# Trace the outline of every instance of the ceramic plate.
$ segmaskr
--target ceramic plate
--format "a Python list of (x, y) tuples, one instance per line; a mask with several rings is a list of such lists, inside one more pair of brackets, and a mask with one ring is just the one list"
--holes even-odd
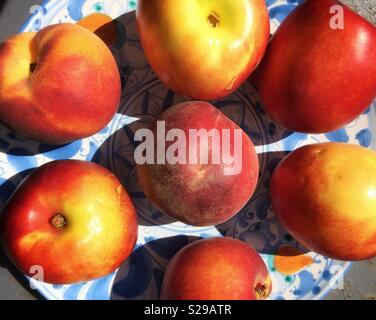
[[(133, 158), (133, 134), (144, 121), (150, 121), (171, 105), (185, 100), (165, 88), (150, 69), (146, 61), (135, 30), (134, 15), (136, 1), (132, 0), (52, 0), (44, 2), (40, 7), (34, 7), (34, 13), (20, 31), (35, 31), (52, 24), (64, 22), (74, 22), (93, 12), (103, 12), (118, 19), (119, 39), (112, 50), (120, 68), (123, 86), (123, 94), (119, 111), (107, 128), (92, 137), (58, 148), (31, 142), (16, 136), (1, 126), (0, 182), (1, 198), (4, 203), (22, 178), (32, 169), (52, 160), (73, 158), (94, 161), (107, 167), (116, 174), (130, 193), (138, 210), (140, 226), (137, 247), (128, 261), (122, 265), (118, 271), (106, 277), (90, 282), (74, 285), (62, 286), (50, 285), (33, 281), (33, 285), (48, 299), (158, 299), (164, 271), (169, 260), (181, 247), (200, 237), (227, 236), (235, 237), (251, 244), (261, 253), (272, 275), (273, 287), (271, 299), (319, 299), (326, 295), (330, 289), (340, 285), (344, 273), (349, 267), (349, 263), (332, 260), (304, 249), (286, 232), (276, 219), (271, 209), (268, 194), (268, 187), (272, 170), (287, 153), (305, 144), (327, 141), (337, 141), (354, 143), (373, 148), (376, 144), (373, 139), (375, 118), (375, 108), (371, 107), (360, 117), (345, 128), (328, 134), (312, 135), (291, 132), (276, 125), (266, 115), (252, 86), (247, 82), (232, 95), (214, 103), (219, 109), (236, 122), (248, 133), (257, 148), (261, 166), (261, 177), (255, 194), (243, 210), (235, 217), (221, 226), (199, 228), (172, 221), (157, 210), (147, 201), (138, 183)], [(285, 17), (298, 5), (300, 1), (287, 1), (267, 0), (273, 32)]]

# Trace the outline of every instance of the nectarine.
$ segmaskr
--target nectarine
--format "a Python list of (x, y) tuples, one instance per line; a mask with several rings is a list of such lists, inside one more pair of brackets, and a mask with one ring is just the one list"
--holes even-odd
[(134, 207), (127, 193), (118, 180), (113, 174), (104, 168), (94, 163), (72, 160), (52, 162), (42, 166), (27, 177), (14, 194), (6, 206), (1, 222), (1, 237), (3, 246), (8, 256), (21, 271), (27, 275), (34, 276), (33, 272), (39, 268), (41, 272), (39, 280), (55, 284), (66, 284), (87, 281), (106, 275), (114, 271), (131, 253), (137, 240), (137, 219)]
[(264, 0), (204, 0), (198, 1), (176, 0), (139, 0), (136, 15), (140, 38), (146, 57), (152, 68), (164, 84), (176, 93), (200, 100), (211, 100), (221, 98), (228, 95), (234, 91), (246, 80), (262, 58), (269, 40), (270, 25), (267, 7)]
[(355, 145), (336, 143), (322, 143), (302, 147), (289, 155), (278, 165), (272, 176), (271, 185), (271, 199), (274, 212), (289, 232), (308, 249), (332, 258), (343, 260), (358, 260), (370, 258), (376, 256), (376, 153), (368, 149)]
[(0, 120), (6, 125), (21, 135), (36, 140), (51, 144), (62, 144), (90, 136), (105, 127), (117, 111), (121, 90), (120, 77), (116, 62), (107, 46), (94, 34), (85, 28), (72, 24), (61, 24), (47, 27), (37, 33), (22, 33), (10, 38), (0, 45)]
[(266, 266), (259, 254), (251, 247), (247, 244), (239, 240), (231, 238), (213, 238), (195, 241), (182, 249), (173, 257), (168, 266), (163, 281), (161, 295), (161, 299), (170, 300), (262, 300), (267, 298), (271, 292), (272, 286), (271, 280)]
[(363, 112), (372, 102), (376, 95), (376, 27), (339, 1), (335, 0), (307, 0), (286, 18), (274, 35), (270, 43), (263, 59), (254, 75), (253, 82), (258, 90), (265, 109), (273, 120), (286, 128), (296, 131), (312, 133), (322, 133), (336, 130), (350, 122)]

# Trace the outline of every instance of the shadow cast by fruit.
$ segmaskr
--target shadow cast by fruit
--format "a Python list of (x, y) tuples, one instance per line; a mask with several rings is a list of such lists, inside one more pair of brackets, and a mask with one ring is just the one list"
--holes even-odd
[(0, 219), (1, 219), (3, 212), (5, 206), (9, 199), (16, 190), (17, 188), (21, 183), (33, 170), (34, 169), (28, 169), (30, 170), (25, 170), (17, 174), (10, 178), (2, 184), (1, 183), (0, 190)]
[(32, 156), (40, 154), (57, 150), (64, 147), (64, 145), (62, 146), (51, 145), (45, 144), (22, 137), (18, 135), (13, 131), (9, 129), (4, 125), (0, 123), (0, 152), (8, 155), (23, 156)]
[(281, 246), (285, 245), (289, 245), (296, 248), (301, 252), (308, 252), (296, 240), (292, 238), (277, 219), (272, 209), (270, 201), (269, 188), (271, 176), (275, 168), (278, 164), (289, 152), (269, 152), (259, 154), (260, 174), (258, 184), (255, 193), (246, 205), (235, 217), (224, 223), (215, 227), (220, 231), (222, 235), (239, 239), (246, 242), (255, 248), (259, 253), (268, 254), (276, 254)]
[(143, 128), (147, 128), (152, 117), (145, 115), (138, 120), (117, 130), (113, 135), (109, 137), (106, 141), (97, 151), (94, 155), (92, 161), (97, 163), (105, 167), (115, 174), (128, 192), (136, 208), (138, 216), (138, 221), (140, 225), (150, 226), (162, 224), (168, 224), (174, 222), (174, 220), (165, 215), (152, 205), (147, 199), (143, 192), (138, 179), (134, 157), (134, 151), (137, 146), (134, 137), (136, 130)]
[(176, 253), (182, 248), (188, 244), (199, 239), (201, 239), (197, 237), (179, 236), (175, 236), (151, 241), (135, 250), (128, 260), (121, 266), (114, 280), (111, 295), (111, 300), (120, 300), (124, 299), (131, 300), (141, 300), (146, 299), (155, 300), (159, 299), (161, 287), (165, 270), (169, 262)]

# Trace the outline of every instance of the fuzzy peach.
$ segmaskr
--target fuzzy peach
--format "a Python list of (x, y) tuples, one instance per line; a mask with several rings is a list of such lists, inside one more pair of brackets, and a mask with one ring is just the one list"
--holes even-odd
[[(225, 222), (237, 214), (249, 200), (255, 190), (258, 179), (259, 169), (258, 159), (255, 148), (251, 140), (242, 129), (211, 104), (200, 101), (191, 101), (176, 105), (166, 110), (152, 127), (153, 134), (156, 138), (154, 151), (158, 149), (158, 144), (162, 143), (158, 129), (158, 122), (165, 122), (166, 130), (179, 130), (188, 138), (184, 146), (186, 153), (186, 158), (176, 163), (166, 162), (162, 164), (154, 163), (155, 164), (146, 163), (137, 165), (137, 171), (140, 183), (148, 199), (163, 211), (175, 219), (192, 225), (201, 226), (215, 225)], [(204, 134), (191, 139), (193, 131), (207, 133), (206, 140)], [(225, 139), (223, 135), (224, 130), (230, 134), (232, 139)], [(165, 142), (168, 148), (179, 141), (170, 141)], [(220, 161), (215, 161), (215, 155), (221, 155)], [(226, 170), (235, 169), (231, 174), (226, 174)], [(215, 133), (218, 133), (218, 143), (215, 143)], [(207, 157), (205, 161), (200, 157), (206, 153)]]

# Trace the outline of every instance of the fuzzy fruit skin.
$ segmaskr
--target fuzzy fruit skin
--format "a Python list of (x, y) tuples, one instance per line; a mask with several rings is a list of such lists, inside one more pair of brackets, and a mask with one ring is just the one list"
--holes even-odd
[[(47, 27), (37, 33), (21, 33), (10, 38), (0, 45), (0, 119), (7, 126), (23, 136), (50, 144), (62, 144), (90, 136), (105, 127), (117, 111), (121, 88), (119, 71), (110, 50), (98, 37), (88, 30), (80, 26), (72, 24), (60, 24)], [(31, 74), (30, 67), (32, 63), (37, 63), (35, 71)]]
[[(251, 247), (247, 244), (237, 239), (229, 238), (213, 238), (196, 241), (186, 246), (177, 253), (170, 262), (167, 268), (163, 281), (161, 295), (161, 299), (166, 300), (255, 300), (264, 299), (270, 294), (272, 287), (267, 268), (259, 254)], [(260, 285), (266, 285), (262, 297), (258, 296), (255, 289)]]
[[(132, 253), (137, 237), (137, 219), (134, 207), (127, 193), (115, 176), (106, 169), (94, 163), (72, 160), (65, 160), (50, 163), (42, 166), (26, 178), (7, 204), (1, 223), (1, 235), (2, 243), (6, 253), (13, 262), (23, 273), (33, 276), (30, 272), (32, 266), (42, 266), (44, 271), (44, 282), (56, 284), (67, 284), (87, 281), (112, 273)], [(52, 226), (51, 219), (58, 213), (63, 214), (68, 224), (60, 230)]]
[[(261, 0), (209, 0), (197, 1), (175, 0), (139, 0), (136, 15), (140, 39), (148, 61), (154, 71), (165, 85), (175, 92), (179, 94), (200, 100), (212, 100), (226, 96), (238, 88), (249, 76), (261, 59), (264, 53), (269, 39), (270, 25), (268, 13), (265, 1)], [(208, 21), (208, 16), (213, 12), (219, 16), (219, 24), (215, 29)]]
[(376, 256), (376, 153), (360, 146), (340, 143), (322, 143), (302, 147), (289, 155), (278, 165), (272, 176), (271, 185), (271, 201), (275, 213), (287, 230), (293, 236), (308, 249), (329, 257), (341, 260), (362, 260)]
[[(376, 95), (376, 27), (338, 1), (334, 0), (307, 0), (288, 16), (276, 32), (270, 43), (263, 59), (253, 76), (252, 80), (259, 93), (264, 106), (267, 112), (274, 121), (287, 128), (295, 131), (313, 133), (322, 133), (336, 130), (355, 119), (359, 115), (371, 104)], [(330, 20), (335, 15), (330, 13), (330, 8), (334, 5), (341, 5), (344, 10), (344, 30), (333, 30), (330, 26)]]
[[(213, 164), (210, 159), (208, 164), (201, 165), (197, 164), (146, 164), (137, 166), (138, 177), (144, 192), (150, 201), (171, 217), (191, 225), (201, 226), (216, 225), (224, 222), (233, 217), (248, 202), (254, 191), (258, 180), (259, 168), (258, 158), (253, 144), (249, 137), (242, 131), (242, 168), (240, 173), (236, 175), (224, 175), (224, 168), (228, 167), (222, 160), (220, 164)], [(204, 129), (208, 131), (214, 128), (221, 130), (229, 129), (233, 138), (234, 130), (240, 128), (212, 105), (206, 102), (194, 101), (179, 104), (165, 111), (158, 120), (166, 122), (166, 132), (171, 129), (180, 129), (184, 131), (186, 137), (189, 137), (189, 129)], [(231, 152), (234, 153), (234, 141), (232, 137), (231, 142)], [(155, 138), (157, 136), (155, 123), (152, 127)], [(187, 142), (187, 156), (189, 153), (189, 143)], [(166, 149), (172, 143), (166, 143)]]

